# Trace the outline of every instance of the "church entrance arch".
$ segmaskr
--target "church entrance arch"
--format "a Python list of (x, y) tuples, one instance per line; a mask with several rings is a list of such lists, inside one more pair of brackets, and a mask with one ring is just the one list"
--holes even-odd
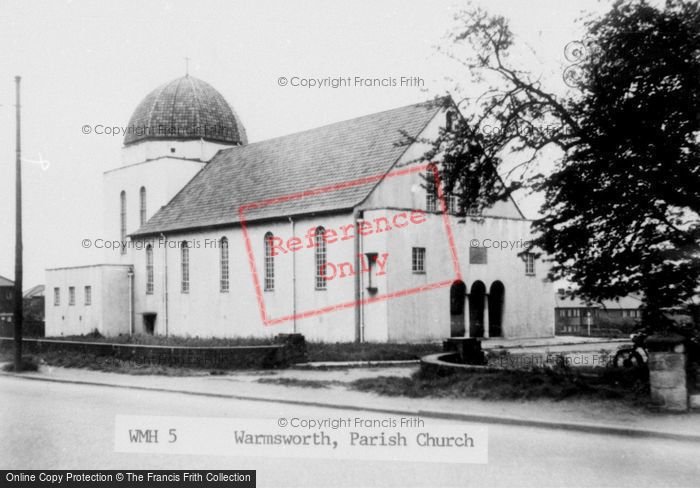
[(497, 280), (493, 282), (490, 288), (488, 306), (489, 304), (489, 337), (499, 337), (502, 335), (503, 317), (505, 298), (505, 288), (502, 282)]
[(465, 302), (467, 289), (465, 283), (460, 280), (456, 280), (450, 287), (450, 318), (451, 322), (450, 337), (463, 337), (465, 334)]
[(470, 337), (484, 337), (484, 312), (486, 296), (486, 287), (482, 281), (476, 280), (471, 287), (469, 297), (469, 322), (470, 326), (469, 333)]

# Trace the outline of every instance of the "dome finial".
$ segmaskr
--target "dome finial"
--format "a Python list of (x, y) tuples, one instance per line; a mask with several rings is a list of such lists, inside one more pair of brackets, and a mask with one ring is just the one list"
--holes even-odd
[(189, 74), (189, 64), (190, 58), (186, 56), (184, 58), (186, 62), (186, 75), (188, 78)]

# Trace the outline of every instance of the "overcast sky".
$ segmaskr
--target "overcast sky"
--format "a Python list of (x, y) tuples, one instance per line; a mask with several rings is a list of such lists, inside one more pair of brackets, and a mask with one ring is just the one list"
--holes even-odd
[[(251, 142), (428, 99), (445, 93), (453, 84), (444, 81), (446, 76), (466, 77), (456, 63), (436, 53), (434, 46), (445, 42), (444, 35), (453, 24), (453, 14), (467, 4), (455, 1), (249, 1), (193, 2), (189, 1), (41, 2), (4, 0), (0, 14), (0, 252), (0, 276), (14, 277), (14, 75), (22, 75), (24, 201), (25, 289), (44, 282), (44, 268), (101, 262), (101, 251), (84, 251), (80, 240), (100, 238), (102, 221), (101, 185), (103, 171), (119, 165), (122, 137), (81, 134), (83, 124), (126, 125), (134, 108), (150, 90), (185, 73), (185, 56), (191, 57), (190, 73), (214, 86), (229, 101), (243, 121)], [(525, 61), (532, 71), (540, 73), (553, 90), (563, 90), (564, 45), (581, 37), (581, 25), (575, 21), (584, 12), (605, 11), (611, 2), (590, 0), (487, 0), (484, 7), (507, 16), (520, 42), (536, 53)], [(416, 76), (424, 78), (425, 88), (306, 88), (277, 85), (279, 77), (363, 76), (372, 78)], [(537, 199), (519, 194), (519, 202), (529, 218), (536, 215)], [(35, 162), (42, 158), (51, 164), (45, 171)]]

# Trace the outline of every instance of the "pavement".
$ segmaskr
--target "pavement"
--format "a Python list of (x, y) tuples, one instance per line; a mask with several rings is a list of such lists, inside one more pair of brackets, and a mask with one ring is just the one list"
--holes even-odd
[[(232, 438), (231, 425), (237, 423), (254, 432), (260, 421), (278, 423), (279, 418), (324, 421), (342, 418), (366, 420), (399, 420), (397, 415), (288, 404), (274, 401), (256, 401), (134, 389), (29, 380), (24, 377), (0, 376), (0, 439), (0, 469), (24, 470), (114, 470), (121, 472), (139, 470), (194, 471), (255, 470), (258, 487), (446, 487), (592, 487), (695, 487), (699, 478), (698, 443), (679, 440), (609, 435), (498, 424), (478, 424), (468, 421), (426, 418), (419, 432), (483, 433), (477, 445), (487, 448), (488, 459), (484, 464), (446, 457), (445, 447), (422, 447), (420, 463), (409, 457), (413, 448), (349, 446), (349, 437), (358, 427), (321, 429), (326, 435), (344, 446), (325, 452), (322, 446), (270, 446), (251, 451), (249, 445), (237, 445)], [(125, 428), (163, 428), (159, 444), (134, 444), (124, 447)], [(380, 428), (390, 434), (401, 431), (412, 444), (416, 429)], [(216, 381), (228, 385), (226, 391), (237, 393), (232, 384), (245, 391), (246, 382)], [(313, 431), (287, 426), (284, 432), (303, 435)], [(162, 435), (175, 428), (177, 444)], [(307, 396), (320, 401), (322, 393), (306, 390)], [(207, 384), (210, 380), (190, 378)], [(116, 447), (121, 435), (121, 448)]]
[[(19, 374), (2, 372), (2, 376), (19, 377), (27, 381), (38, 381), (100, 386), (252, 401), (273, 402), (293, 405), (407, 415), (506, 425), (513, 425), (603, 434), (658, 438), (700, 442), (700, 412), (681, 414), (654, 413), (642, 407), (632, 407), (612, 401), (569, 400), (565, 401), (490, 401), (475, 399), (389, 397), (347, 389), (347, 383), (357, 379), (384, 376), (409, 376), (418, 369), (417, 365), (396, 365), (391, 367), (334, 369), (329, 371), (290, 369), (286, 370), (238, 371), (223, 375), (210, 375), (204, 372), (190, 376), (162, 376), (121, 374), (90, 370), (42, 366), (39, 371)], [(274, 378), (324, 381), (326, 388), (312, 388), (258, 382), (264, 378)]]

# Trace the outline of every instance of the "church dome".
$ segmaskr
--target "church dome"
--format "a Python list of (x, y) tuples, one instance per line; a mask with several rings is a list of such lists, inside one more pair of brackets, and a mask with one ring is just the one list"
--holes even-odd
[(237, 115), (221, 94), (208, 83), (188, 75), (169, 82), (150, 92), (139, 104), (130, 119), (124, 141), (125, 146), (147, 140), (202, 140), (226, 144), (247, 144), (247, 139), (245, 130)]

